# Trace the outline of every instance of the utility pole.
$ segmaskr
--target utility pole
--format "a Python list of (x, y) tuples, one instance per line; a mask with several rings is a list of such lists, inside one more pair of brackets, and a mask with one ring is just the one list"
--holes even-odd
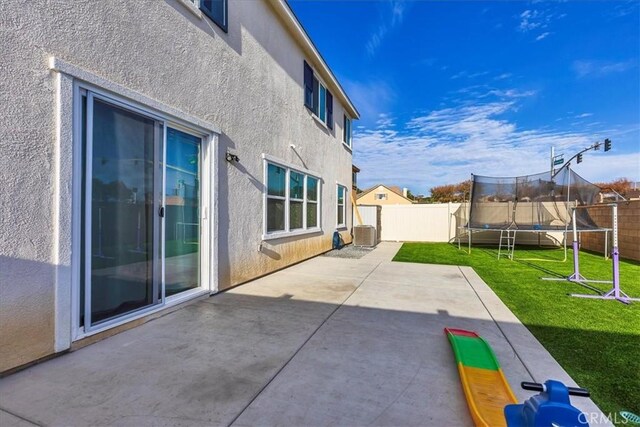
[(555, 166), (564, 164), (563, 154), (555, 155), (555, 151), (554, 147), (551, 147), (550, 166), (550, 175), (551, 177), (555, 176)]

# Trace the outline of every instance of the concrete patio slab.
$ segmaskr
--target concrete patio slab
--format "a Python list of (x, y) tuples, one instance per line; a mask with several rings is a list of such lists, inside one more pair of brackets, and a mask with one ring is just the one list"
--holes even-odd
[(0, 426), (5, 427), (32, 427), (37, 425), (26, 420), (22, 419), (7, 412), (0, 409)]
[[(318, 257), (191, 305), (130, 330), (0, 380), (0, 421), (3, 426), (35, 424), (69, 426), (102, 425), (136, 426), (191, 425), (471, 425), (451, 348), (442, 331), (445, 326), (476, 330), (491, 343), (510, 382), (515, 385), (524, 380), (558, 378), (573, 383), (567, 374), (470, 268), (390, 262), (401, 244), (385, 243), (360, 259)], [(585, 411), (598, 411), (589, 399), (575, 400), (575, 404)], [(514, 387), (520, 400), (529, 395)]]

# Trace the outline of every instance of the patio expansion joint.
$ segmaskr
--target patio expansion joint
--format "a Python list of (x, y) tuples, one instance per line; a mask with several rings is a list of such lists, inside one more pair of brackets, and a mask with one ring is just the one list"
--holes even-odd
[(229, 426), (233, 425), (261, 394), (289, 364), (296, 356), (317, 333), (350, 297), (360, 288), (369, 277), (384, 261), (379, 261), (372, 269), (344, 299), (339, 303), (335, 307), (324, 319), (295, 351), (291, 356), (254, 395), (251, 399), (242, 409), (227, 425)]
[(478, 298), (492, 320), (499, 330), (513, 351), (515, 355), (529, 375), (532, 382), (536, 380), (532, 372), (524, 361), (507, 335), (493, 315), (491, 311), (487, 306), (481, 295), (480, 295), (467, 276), (460, 266), (457, 267), (471, 288)]
[(35, 426), (41, 426), (42, 424), (36, 422), (23, 416), (18, 414), (3, 407), (0, 407), (0, 412), (4, 412), (27, 423), (31, 424)]

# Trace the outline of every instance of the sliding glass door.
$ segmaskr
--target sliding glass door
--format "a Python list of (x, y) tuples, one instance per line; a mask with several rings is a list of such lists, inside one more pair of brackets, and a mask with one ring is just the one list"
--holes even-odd
[(166, 207), (165, 230), (165, 291), (167, 297), (200, 286), (200, 275), (201, 209), (200, 185), (201, 181), (201, 138), (173, 128), (168, 128), (166, 143), (166, 174), (165, 189)]
[(171, 126), (165, 120), (116, 101), (87, 91), (83, 96), (82, 109), (84, 157), (82, 247), (80, 322), (86, 332), (131, 314), (164, 303), (167, 297), (201, 287), (202, 198), (201, 193), (203, 146), (202, 138)]

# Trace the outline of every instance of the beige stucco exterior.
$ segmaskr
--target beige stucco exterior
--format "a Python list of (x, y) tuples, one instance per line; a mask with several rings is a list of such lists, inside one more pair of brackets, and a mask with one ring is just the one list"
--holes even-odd
[[(400, 195), (383, 185), (379, 185), (375, 187), (367, 190), (358, 196), (356, 202), (357, 205), (408, 205), (412, 204), (412, 201)], [(382, 199), (375, 196), (377, 195), (383, 195)]]
[[(116, 0), (102, 1), (33, 1), (7, 0), (0, 2), (0, 53), (3, 78), (0, 85), (0, 178), (4, 186), (0, 196), (0, 373), (72, 347), (76, 320), (72, 313), (77, 248), (74, 244), (73, 179), (73, 84), (85, 78), (112, 90), (186, 117), (218, 132), (212, 147), (215, 225), (212, 229), (213, 271), (209, 288), (214, 293), (331, 249), (331, 237), (336, 227), (337, 183), (351, 189), (352, 153), (342, 142), (342, 116), (346, 112), (355, 119), (358, 114), (310, 42), (306, 40), (283, 0), (229, 1), (228, 32), (222, 31), (187, 0), (145, 1)], [(321, 232), (263, 241), (264, 154), (304, 170), (315, 171), (321, 175)], [(303, 60), (308, 61), (334, 94), (334, 130), (326, 128), (303, 106)], [(347, 204), (347, 225), (340, 230), (345, 241), (350, 242), (351, 206)], [(241, 161), (228, 163), (224, 159), (226, 151), (236, 154)]]

